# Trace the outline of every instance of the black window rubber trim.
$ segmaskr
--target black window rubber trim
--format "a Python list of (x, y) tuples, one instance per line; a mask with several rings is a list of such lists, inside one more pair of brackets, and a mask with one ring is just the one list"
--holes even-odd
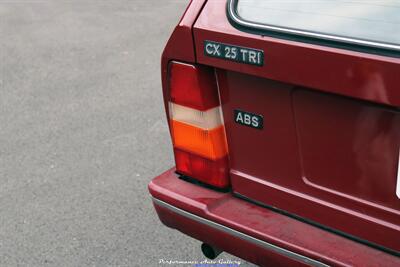
[(238, 0), (227, 0), (227, 4), (226, 6), (228, 19), (232, 26), (241, 31), (259, 35), (300, 42), (325, 46), (342, 49), (366, 53), (391, 57), (400, 58), (400, 45), (373, 41), (353, 38), (341, 36), (331, 35), (323, 33), (309, 31), (305, 31), (297, 29), (281, 27), (265, 24), (253, 22), (241, 18), (237, 11)]

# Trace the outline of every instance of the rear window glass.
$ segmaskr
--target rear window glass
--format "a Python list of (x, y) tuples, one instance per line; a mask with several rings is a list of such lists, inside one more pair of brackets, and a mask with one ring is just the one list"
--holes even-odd
[(248, 22), (281, 28), (296, 30), (307, 33), (314, 33), (348, 38), (386, 44), (391, 44), (396, 46), (400, 45), (400, 0), (378, 0), (374, 1), (368, 0), (361, 1), (319, 0), (238, 0), (236, 8), (236, 12), (240, 18)]

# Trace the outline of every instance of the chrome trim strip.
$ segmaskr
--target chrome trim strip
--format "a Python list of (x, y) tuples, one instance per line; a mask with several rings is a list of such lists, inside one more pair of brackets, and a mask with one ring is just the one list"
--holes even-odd
[(310, 37), (325, 40), (351, 44), (377, 48), (384, 49), (394, 50), (398, 52), (400, 51), (400, 45), (398, 45), (387, 43), (380, 43), (378, 42), (359, 39), (355, 39), (347, 37), (337, 36), (327, 34), (305, 31), (275, 26), (257, 23), (252, 22), (242, 19), (237, 13), (235, 9), (237, 4), (238, 0), (228, 0), (228, 10), (230, 18), (236, 23), (241, 26), (262, 30), (266, 30), (275, 32), (301, 36), (304, 37)]
[(158, 199), (153, 197), (153, 202), (158, 205), (187, 218), (198, 222), (236, 237), (248, 242), (252, 243), (263, 248), (267, 249), (279, 254), (296, 260), (302, 262), (311, 266), (330, 266), (315, 260), (307, 257), (297, 253), (288, 250), (264, 241), (253, 237), (225, 226), (201, 217), (178, 208)]

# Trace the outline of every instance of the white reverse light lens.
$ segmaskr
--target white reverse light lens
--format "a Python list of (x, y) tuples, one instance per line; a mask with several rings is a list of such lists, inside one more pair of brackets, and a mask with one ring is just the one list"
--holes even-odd
[(204, 129), (212, 129), (222, 125), (221, 115), (219, 106), (205, 111), (201, 111), (184, 106), (170, 102), (169, 103), (170, 115), (171, 119)]

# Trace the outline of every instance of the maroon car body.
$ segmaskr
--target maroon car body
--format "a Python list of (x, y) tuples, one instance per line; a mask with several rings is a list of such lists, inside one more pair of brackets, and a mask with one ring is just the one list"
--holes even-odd
[[(400, 200), (396, 193), (400, 140), (400, 59), (396, 53), (378, 53), (338, 46), (269, 36), (246, 28), (229, 15), (229, 10), (236, 1), (199, 0), (191, 2), (165, 48), (161, 61), (163, 90), (167, 117), (170, 117), (169, 67), (172, 61), (211, 68), (215, 72), (229, 155), (229, 190), (222, 192), (180, 178), (174, 168), (153, 179), (149, 187), (158, 216), (163, 223), (197, 239), (261, 266), (400, 266)], [(264, 64), (258, 66), (206, 56), (204, 44), (209, 41), (256, 49), (264, 52)], [(265, 125), (261, 131), (235, 123), (233, 115), (235, 108), (262, 115)]]

